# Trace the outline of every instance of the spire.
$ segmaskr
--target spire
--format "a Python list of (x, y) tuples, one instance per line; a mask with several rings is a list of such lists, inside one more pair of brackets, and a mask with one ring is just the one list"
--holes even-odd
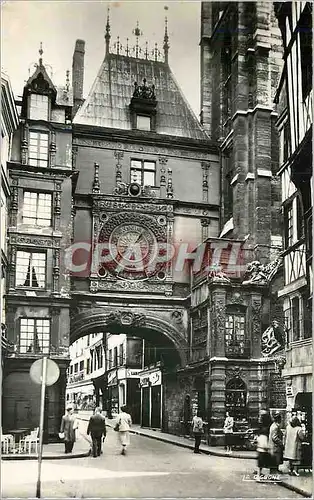
[[(165, 19), (165, 23), (164, 42), (163, 46), (164, 52), (164, 61), (167, 65), (168, 63), (168, 59), (169, 45), (168, 40), (169, 42), (168, 31), (168, 20), (166, 15)], [(169, 7), (165, 6), (164, 8), (167, 12), (168, 8)]]
[(39, 55), (40, 56), (39, 59), (39, 66), (40, 66), (44, 65), (42, 63), (42, 57), (43, 53), (42, 42), (40, 42)]
[(111, 35), (110, 37), (110, 19), (109, 14), (110, 16), (110, 10), (108, 6), (107, 13), (107, 21), (105, 35), (105, 40), (106, 52), (105, 50), (106, 55), (109, 54), (109, 49)]

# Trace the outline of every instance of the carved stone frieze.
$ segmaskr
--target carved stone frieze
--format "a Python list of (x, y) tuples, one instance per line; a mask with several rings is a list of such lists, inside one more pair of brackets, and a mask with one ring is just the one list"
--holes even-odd
[(234, 292), (236, 293), (231, 294), (228, 297), (228, 304), (241, 304), (241, 305), (245, 303), (245, 302), (244, 298), (242, 294), (238, 292)]
[(145, 281), (135, 281), (119, 280), (115, 281), (97, 280), (90, 280), (90, 291), (95, 293), (99, 291), (105, 292), (103, 291), (123, 292), (121, 291), (155, 294), (160, 294), (170, 296), (173, 294), (173, 287), (172, 283), (153, 283)]
[(74, 138), (73, 143), (74, 147), (78, 146), (93, 147), (97, 148), (115, 150), (119, 147), (125, 152), (153, 154), (170, 157), (179, 157), (201, 161), (208, 161), (208, 153), (199, 151), (191, 151), (183, 150), (179, 147), (166, 147), (149, 145), (125, 143), (117, 144), (116, 142), (97, 139), (83, 138)]
[(10, 238), (10, 244), (23, 245), (28, 245), (40, 247), (59, 248), (60, 246), (60, 239), (56, 238), (52, 239), (48, 237), (26, 236), (22, 235), (12, 235), (11, 233)]
[(248, 264), (246, 272), (244, 277), (243, 284), (250, 284), (252, 283), (262, 285), (268, 284), (277, 272), (279, 268), (282, 264), (282, 258), (280, 257), (266, 265), (261, 264), (259, 261), (254, 261)]
[(126, 201), (126, 202), (110, 200), (94, 200), (94, 211), (108, 210), (117, 211), (119, 212), (123, 210), (135, 212), (155, 213), (159, 213), (161, 212), (165, 213), (170, 210), (173, 210), (173, 207), (168, 208), (168, 205), (151, 203), (153, 204), (136, 202), (132, 202), (131, 200)]

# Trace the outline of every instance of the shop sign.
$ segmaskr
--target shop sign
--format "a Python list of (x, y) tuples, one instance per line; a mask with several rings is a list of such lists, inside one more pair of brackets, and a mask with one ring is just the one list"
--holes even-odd
[(129, 369), (128, 371), (127, 369), (126, 376), (129, 378), (139, 378), (140, 371), (136, 370)]
[(143, 386), (149, 386), (161, 385), (161, 372), (159, 371), (148, 374), (145, 374), (145, 376), (141, 376), (140, 379), (140, 385)]

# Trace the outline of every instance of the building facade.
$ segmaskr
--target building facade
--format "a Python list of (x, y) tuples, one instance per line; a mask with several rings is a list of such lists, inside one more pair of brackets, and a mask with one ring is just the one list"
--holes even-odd
[[(71, 342), (86, 334), (105, 330), (109, 335), (124, 334), (129, 338), (134, 337), (143, 339), (162, 354), (163, 386), (163, 399), (159, 390), (147, 391), (143, 375), (141, 388), (138, 380), (126, 380), (130, 386), (125, 393), (133, 391), (137, 403), (143, 397), (149, 404), (162, 405), (162, 428), (174, 432), (180, 431), (185, 392), (177, 383), (178, 367), (185, 368), (189, 354), (189, 271), (186, 261), (191, 251), (208, 236), (218, 237), (219, 228), (219, 165), (216, 145), (210, 140), (186, 102), (173, 76), (168, 61), (168, 35), (166, 26), (163, 57), (156, 49), (152, 57), (149, 51), (140, 58), (139, 35), (132, 53), (130, 46), (123, 52), (118, 43), (114, 52), (110, 40), (110, 27), (108, 21), (106, 30), (105, 56), (95, 81), (86, 99), (78, 108), (73, 119), (73, 169), (79, 173), (74, 196), (74, 246), (76, 267), (72, 273), (72, 301)], [(78, 41), (74, 52), (73, 65), (74, 102), (82, 102), (84, 50), (82, 42)], [(115, 378), (121, 377), (118, 369), (108, 373), (108, 389), (118, 398)], [(152, 410), (147, 410), (143, 420), (152, 425)], [(92, 265), (86, 265), (87, 253), (93, 248)], [(178, 255), (179, 265), (174, 264), (173, 254)], [(141, 417), (137, 409), (132, 411)], [(75, 83), (80, 81), (75, 92)]]
[(279, 114), (277, 124), (280, 135), (280, 168), (279, 173), (282, 185), (282, 211), (284, 222), (284, 282), (279, 294), (283, 299), (287, 332), (286, 341), (286, 361), (282, 374), (286, 382), (287, 408), (289, 412), (294, 409), (303, 413), (303, 419), (307, 421), (308, 430), (312, 430), (312, 362), (313, 358), (312, 341), (312, 302), (313, 286), (312, 263), (312, 206), (313, 200), (311, 187), (312, 177), (312, 134), (313, 112), (312, 67), (312, 27), (313, 5), (309, 2), (279, 2), (274, 5), (282, 35), (284, 50), (284, 65), (276, 97)]
[(194, 273), (192, 281), (191, 310), (192, 340), (188, 385), (190, 389), (188, 405), (194, 398), (208, 415), (210, 434), (214, 443), (216, 433), (220, 434), (226, 410), (233, 414), (237, 423), (246, 421), (255, 426), (262, 407), (285, 408), (285, 392), (280, 380), (280, 373), (276, 373), (276, 360), (284, 350), (284, 321), (281, 302), (276, 293), (282, 279), (282, 264), (280, 256), (282, 241), (280, 218), (280, 184), (277, 177), (278, 163), (278, 137), (275, 125), (276, 113), (273, 101), (280, 75), (282, 51), (280, 33), (271, 3), (251, 2), (203, 2), (201, 18), (201, 122), (211, 139), (219, 143), (221, 182), (221, 204), (219, 240), (210, 238), (207, 262), (210, 271), (205, 277), (203, 273)]
[(13, 132), (18, 128), (18, 117), (13, 94), (9, 78), (3, 71), (1, 74), (1, 270), (0, 311), (1, 319), (2, 353), (2, 364), (4, 360), (4, 355), (9, 347), (6, 334), (7, 328), (5, 314), (5, 302), (6, 280), (8, 269), (7, 223), (10, 198), (10, 190), (7, 167), (7, 163), (10, 157)]
[(68, 83), (62, 88), (56, 88), (50, 78), (44, 65), (40, 48), (40, 57), (34, 73), (28, 80), (23, 91), (23, 95), (17, 102), (19, 118), (19, 127), (13, 137), (10, 160), (7, 164), (11, 194), (8, 224), (8, 245), (9, 265), (7, 279), (6, 312), (7, 335), (12, 347), (6, 356), (3, 377), (3, 407), (2, 424), (5, 431), (15, 428), (30, 428), (38, 426), (39, 418), (40, 386), (31, 381), (29, 372), (32, 362), (46, 354), (57, 363), (60, 369), (59, 382), (46, 389), (45, 438), (57, 434), (64, 407), (66, 368), (68, 364), (70, 291), (68, 277), (64, 264), (63, 250), (71, 242), (71, 148), (72, 144), (71, 115), (72, 99)]

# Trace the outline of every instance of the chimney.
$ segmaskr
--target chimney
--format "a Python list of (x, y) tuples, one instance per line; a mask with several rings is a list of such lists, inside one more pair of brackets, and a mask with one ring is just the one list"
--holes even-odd
[(73, 54), (72, 71), (72, 77), (73, 99), (73, 106), (72, 117), (74, 117), (78, 109), (84, 101), (83, 96), (84, 70), (85, 40), (76, 40), (75, 49)]

